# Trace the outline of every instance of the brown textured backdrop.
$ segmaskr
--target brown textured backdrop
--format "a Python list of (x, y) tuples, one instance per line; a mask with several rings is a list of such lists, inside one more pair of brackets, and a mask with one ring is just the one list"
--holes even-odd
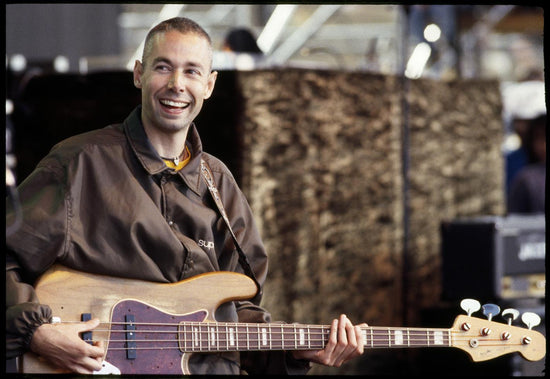
[[(504, 214), (503, 180), (501, 103), (498, 82), (463, 81), (448, 83), (425, 80), (403, 82), (400, 78), (360, 73), (301, 70), (239, 72), (236, 82), (243, 100), (242, 133), (242, 183), (258, 221), (272, 263), (263, 302), (277, 320), (326, 324), (339, 313), (345, 313), (354, 321), (380, 326), (418, 326), (422, 309), (436, 305), (440, 298), (440, 222), (462, 216)], [(338, 370), (314, 367), (313, 373), (370, 373), (377, 354), (386, 359), (373, 365), (395, 365), (396, 359), (387, 353), (368, 352), (366, 357)], [(404, 166), (409, 173), (404, 181)]]

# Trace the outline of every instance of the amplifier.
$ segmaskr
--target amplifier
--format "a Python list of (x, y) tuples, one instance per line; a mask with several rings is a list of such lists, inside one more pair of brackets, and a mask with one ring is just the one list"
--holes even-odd
[(442, 295), (444, 299), (453, 300), (468, 297), (475, 297), (486, 299), (545, 298), (545, 215), (512, 215), (505, 217), (491, 216), (468, 219), (460, 219), (441, 223), (442, 275)]

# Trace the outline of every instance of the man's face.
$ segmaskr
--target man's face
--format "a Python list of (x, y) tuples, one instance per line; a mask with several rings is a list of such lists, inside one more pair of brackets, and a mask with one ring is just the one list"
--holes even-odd
[(216, 71), (211, 73), (211, 63), (212, 55), (208, 42), (202, 37), (195, 34), (185, 34), (175, 31), (155, 35), (150, 51), (142, 63), (137, 60), (134, 69), (134, 84), (142, 90), (142, 121), (146, 129), (153, 129), (167, 133), (173, 133), (187, 128), (199, 113), (205, 99), (209, 98), (212, 93), (217, 75)]

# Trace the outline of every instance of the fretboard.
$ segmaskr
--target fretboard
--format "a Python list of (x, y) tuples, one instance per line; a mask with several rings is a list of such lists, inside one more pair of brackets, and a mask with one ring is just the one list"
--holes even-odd
[[(286, 324), (224, 323), (184, 322), (179, 325), (178, 338), (181, 351), (191, 352), (238, 351), (265, 350), (318, 350), (324, 348), (329, 338), (330, 326), (320, 325)], [(362, 330), (365, 348), (405, 348), (410, 347), (451, 346), (450, 330), (444, 329), (402, 328), (364, 327)]]

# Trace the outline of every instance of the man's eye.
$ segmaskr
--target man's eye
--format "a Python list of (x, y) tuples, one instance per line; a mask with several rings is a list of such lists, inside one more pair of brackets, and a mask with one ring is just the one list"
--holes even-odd
[(155, 70), (156, 68), (157, 71), (166, 72), (170, 70), (170, 68), (168, 66), (164, 65), (158, 65), (160, 66), (156, 66)]

